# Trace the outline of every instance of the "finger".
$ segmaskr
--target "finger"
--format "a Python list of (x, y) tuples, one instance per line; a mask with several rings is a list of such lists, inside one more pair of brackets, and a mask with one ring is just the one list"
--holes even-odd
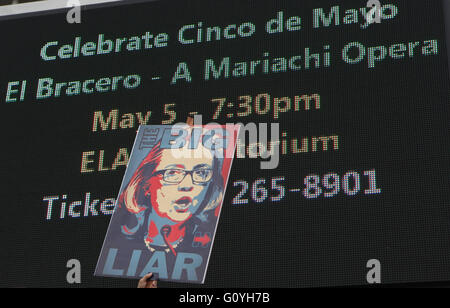
[(147, 274), (144, 276), (143, 276), (141, 280), (146, 281), (148, 281), (153, 275), (153, 273), (149, 273)]
[(149, 278), (153, 276), (153, 273), (149, 273), (147, 274), (142, 278)]
[(147, 283), (145, 279), (141, 278), (143, 279), (139, 280), (137, 288), (144, 288), (146, 287), (146, 283)]
[(148, 274), (144, 276), (139, 280), (138, 284), (138, 288), (145, 288), (149, 279), (153, 276), (153, 273), (148, 273)]

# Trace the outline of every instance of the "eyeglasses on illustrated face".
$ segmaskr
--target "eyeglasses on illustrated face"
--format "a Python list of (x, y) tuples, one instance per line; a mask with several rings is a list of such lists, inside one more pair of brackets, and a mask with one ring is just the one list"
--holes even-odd
[(154, 175), (162, 175), (165, 182), (172, 184), (178, 184), (182, 182), (186, 176), (186, 175), (190, 174), (192, 178), (192, 182), (195, 184), (206, 184), (212, 179), (213, 173), (211, 168), (200, 167), (202, 168), (196, 168), (192, 170), (187, 170), (179, 168), (173, 168), (161, 170), (154, 173)]

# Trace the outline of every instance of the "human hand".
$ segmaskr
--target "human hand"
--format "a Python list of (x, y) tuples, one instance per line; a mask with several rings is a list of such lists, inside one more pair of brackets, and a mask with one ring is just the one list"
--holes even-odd
[(148, 274), (142, 277), (139, 281), (137, 289), (138, 288), (157, 288), (157, 281), (155, 280), (150, 280), (150, 278), (154, 275), (151, 273)]

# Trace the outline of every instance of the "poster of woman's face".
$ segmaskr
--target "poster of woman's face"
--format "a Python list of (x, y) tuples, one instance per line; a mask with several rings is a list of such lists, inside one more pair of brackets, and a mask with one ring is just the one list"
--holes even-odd
[[(139, 227), (146, 229), (146, 234), (143, 240), (150, 250), (161, 248), (173, 250), (183, 241), (186, 234), (187, 224), (194, 217), (203, 218), (205, 224), (216, 215), (207, 214), (218, 206), (223, 194), (222, 160), (209, 151), (200, 146), (196, 149), (185, 149), (186, 155), (177, 158), (171, 149), (161, 149), (160, 145), (156, 145), (149, 153), (136, 171), (128, 186), (122, 194), (123, 204), (130, 213), (134, 213), (140, 222)], [(122, 228), (123, 234), (129, 236), (138, 230), (133, 230), (124, 224)]]
[(238, 135), (238, 127), (232, 127), (216, 125), (210, 126), (185, 126), (177, 130), (172, 126), (140, 126), (121, 187), (96, 270), (96, 274), (104, 276), (141, 277), (149, 271), (157, 274), (159, 278), (175, 281), (201, 282), (204, 278), (215, 234)]
[[(180, 244), (188, 237), (190, 242), (195, 240), (190, 231), (209, 225), (215, 225), (219, 214), (226, 179), (224, 167), (228, 169), (231, 159), (218, 154), (218, 148), (206, 142), (199, 142), (193, 147), (189, 129), (184, 146), (175, 150), (164, 145), (164, 138), (154, 145), (143, 158), (125, 187), (119, 197), (119, 206), (135, 217), (120, 226), (122, 234), (128, 239), (141, 240), (149, 251), (162, 250), (171, 252), (175, 255)], [(219, 138), (214, 130), (215, 138)], [(202, 243), (206, 242), (203, 237)]]

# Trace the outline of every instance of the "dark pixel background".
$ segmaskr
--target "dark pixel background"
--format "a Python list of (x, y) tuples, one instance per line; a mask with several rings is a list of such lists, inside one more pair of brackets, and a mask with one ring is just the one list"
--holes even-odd
[[(319, 93), (322, 99), (321, 109), (313, 112), (286, 113), (280, 116), (279, 123), (288, 138), (330, 135), (340, 135), (340, 147), (338, 151), (285, 155), (276, 170), (259, 170), (259, 160), (235, 159), (210, 261), (204, 287), (287, 287), (361, 285), (366, 283), (366, 264), (369, 259), (381, 260), (383, 284), (450, 280), (449, 135), (449, 79), (443, 15), (440, 1), (395, 1), (399, 9), (398, 17), (362, 31), (358, 25), (312, 29), (312, 9), (340, 4), (342, 9), (363, 7), (362, 1), (241, 1), (195, 1), (172, 2), (163, 1), (82, 11), (81, 25), (67, 24), (63, 13), (0, 22), (2, 45), (0, 53), (0, 96), (4, 100), (7, 83), (13, 80), (29, 80), (30, 88), (24, 103), (0, 103), (3, 143), (0, 170), (6, 180), (1, 193), (0, 235), (3, 247), (0, 251), (0, 287), (135, 287), (138, 281), (92, 277), (110, 217), (104, 216), (45, 220), (47, 208), (43, 196), (68, 194), (72, 200), (81, 200), (86, 192), (91, 192), (94, 198), (116, 197), (125, 170), (87, 174), (80, 174), (82, 152), (105, 149), (110, 161), (120, 147), (131, 147), (136, 131), (132, 129), (92, 133), (93, 111), (118, 109), (122, 112), (154, 111), (149, 124), (161, 124), (163, 104), (177, 103), (177, 120), (184, 121), (189, 111), (198, 111), (209, 122), (217, 105), (210, 102), (211, 98), (226, 97), (235, 102), (239, 95), (269, 93), (274, 97)], [(241, 190), (231, 184), (237, 180), (246, 180), (250, 185), (257, 179), (284, 176), (287, 189), (302, 187), (304, 177), (310, 174), (323, 175), (332, 171), (342, 175), (351, 170), (361, 172), (376, 169), (380, 195), (358, 195), (351, 198), (342, 193), (335, 197), (307, 200), (298, 193), (288, 193), (281, 202), (232, 206), (232, 200)], [(323, 45), (331, 45), (332, 67), (234, 79), (203, 82), (202, 77), (203, 60), (228, 56), (240, 61), (259, 59), (266, 50), (274, 57), (302, 54), (305, 46), (314, 51), (323, 51)], [(95, 42), (99, 33), (104, 33), (106, 38), (137, 35), (146, 31), (170, 33), (170, 47), (142, 51), (46, 62), (38, 56), (44, 43), (55, 40), (72, 44), (76, 35)], [(51, 77), (58, 81), (81, 80), (134, 73), (142, 75), (143, 84), (139, 89), (35, 101), (33, 97), (38, 78)], [(389, 45), (429, 39), (439, 40), (439, 55), (385, 61), (368, 71), (366, 62), (349, 66), (340, 59), (340, 50), (349, 42), (358, 41), (367, 46)], [(251, 38), (181, 46), (175, 42), (177, 31), (183, 25), (203, 21), (205, 25), (223, 25), (251, 21), (257, 25), (258, 32)], [(297, 15), (303, 18), (304, 27), (301, 31), (270, 36), (264, 33), (264, 23), (282, 9), (289, 16)], [(189, 62), (193, 83), (170, 86), (169, 82), (179, 62)], [(73, 258), (80, 260), (82, 267), (82, 285), (69, 285), (66, 281), (66, 262)], [(231, 119), (245, 122), (275, 122), (269, 115)], [(161, 288), (186, 286), (174, 283), (160, 283)], [(150, 80), (157, 73), (163, 78), (159, 81)], [(220, 124), (229, 121), (223, 111)], [(367, 177), (362, 177), (362, 187), (367, 188)]]

